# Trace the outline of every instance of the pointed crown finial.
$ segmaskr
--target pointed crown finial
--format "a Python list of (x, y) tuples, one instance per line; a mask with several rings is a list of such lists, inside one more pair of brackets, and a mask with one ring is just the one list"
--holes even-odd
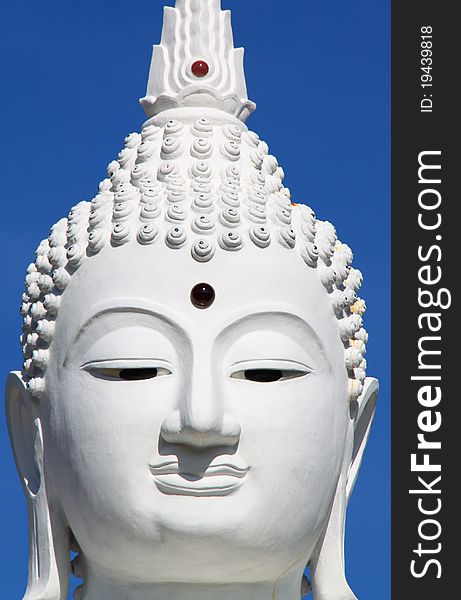
[(220, 0), (176, 0), (175, 8), (165, 7), (161, 44), (154, 47), (146, 96), (140, 100), (147, 115), (152, 117), (166, 110), (184, 107), (219, 108), (244, 122), (257, 106), (248, 99), (243, 62), (244, 48), (234, 48), (230, 11), (222, 11)]

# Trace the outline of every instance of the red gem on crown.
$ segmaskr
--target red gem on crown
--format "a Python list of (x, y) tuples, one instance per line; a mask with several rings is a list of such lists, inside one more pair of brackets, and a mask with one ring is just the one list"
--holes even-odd
[(198, 60), (192, 64), (191, 70), (194, 76), (200, 78), (205, 77), (209, 72), (209, 66), (206, 62), (202, 60)]

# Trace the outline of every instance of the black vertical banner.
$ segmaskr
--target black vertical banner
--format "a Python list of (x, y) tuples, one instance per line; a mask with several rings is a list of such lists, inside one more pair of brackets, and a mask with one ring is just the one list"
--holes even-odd
[(460, 492), (457, 484), (461, 451), (461, 433), (458, 407), (461, 403), (460, 385), (457, 380), (461, 367), (459, 346), (461, 330), (457, 315), (459, 308), (455, 287), (461, 272), (461, 245), (460, 192), (456, 184), (461, 174), (459, 142), (459, 101), (456, 94), (459, 89), (461, 26), (454, 13), (459, 7), (456, 2), (417, 0), (394, 0), (392, 22), (392, 88), (393, 121), (392, 194), (393, 285), (392, 364), (393, 373), (392, 428), (392, 600), (442, 600), (461, 597), (459, 584)]

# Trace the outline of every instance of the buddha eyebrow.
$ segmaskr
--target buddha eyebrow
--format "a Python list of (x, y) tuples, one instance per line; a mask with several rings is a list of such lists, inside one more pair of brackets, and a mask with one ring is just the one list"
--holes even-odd
[[(88, 316), (78, 328), (75, 334), (71, 337), (70, 348), (74, 345), (77, 344), (91, 326), (100, 319), (113, 314), (136, 314), (148, 316), (160, 320), (182, 334), (186, 340), (190, 341), (190, 336), (186, 331), (185, 327), (172, 318), (159, 311), (159, 307), (150, 306), (135, 300), (128, 300), (124, 299), (119, 304), (111, 302), (103, 304)], [(67, 364), (69, 351), (68, 349), (62, 364), (64, 366)], [(115, 326), (114, 330), (119, 328)]]
[(159, 307), (149, 306), (141, 302), (132, 300), (131, 302), (123, 301), (119, 304), (113, 302), (101, 305), (101, 307), (87, 317), (83, 323), (79, 328), (77, 333), (73, 340), (73, 341), (77, 341), (81, 334), (96, 320), (110, 314), (125, 313), (139, 314), (153, 317), (165, 322), (170, 325), (180, 330), (187, 336), (186, 332), (183, 326), (176, 320), (160, 311)]
[[(268, 309), (246, 315), (235, 320), (227, 324), (218, 335), (217, 339), (222, 336), (231, 335), (234, 329), (237, 329), (242, 326), (247, 322), (253, 320), (264, 320), (263, 326), (267, 329), (284, 333), (291, 336), (285, 329), (286, 322), (290, 322), (290, 324), (298, 327), (306, 332), (306, 339), (311, 339), (315, 344), (319, 352), (321, 358), (331, 369), (331, 364), (327, 354), (325, 345), (320, 336), (310, 323), (309, 323), (302, 317), (287, 311), (279, 310), (272, 310)], [(280, 327), (276, 326), (280, 323)], [(282, 325), (281, 321), (285, 322)]]
[[(286, 310), (273, 309), (269, 308), (238, 317), (233, 320), (229, 321), (217, 335), (215, 341), (226, 333), (230, 335), (235, 330), (249, 321), (264, 321), (265, 328), (286, 333), (286, 326), (287, 322), (306, 332), (306, 338), (313, 341), (318, 351), (318, 355), (325, 364), (331, 369), (331, 364), (323, 341), (311, 324), (307, 322), (304, 318)], [(79, 327), (76, 334), (71, 339), (70, 347), (78, 343), (80, 339), (92, 325), (95, 321), (112, 314), (136, 314), (150, 316), (161, 321), (180, 333), (192, 345), (191, 335), (186, 331), (186, 324), (182, 324), (161, 312), (161, 308), (154, 305), (150, 306), (142, 301), (130, 299), (123, 299), (118, 303), (110, 302), (103, 304), (87, 317)], [(62, 365), (66, 367), (69, 351), (67, 351)]]

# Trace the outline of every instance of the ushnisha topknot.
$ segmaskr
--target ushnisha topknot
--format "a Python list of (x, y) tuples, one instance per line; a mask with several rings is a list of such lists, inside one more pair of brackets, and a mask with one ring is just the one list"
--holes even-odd
[[(72, 276), (80, 266), (106, 248), (115, 253), (124, 244), (137, 244), (142, 252), (154, 252), (157, 245), (164, 244), (173, 251), (187, 251), (198, 263), (207, 263), (218, 252), (235, 252), (249, 246), (260, 252), (274, 243), (303, 257), (307, 268), (315, 270), (328, 293), (338, 322), (338, 333), (345, 347), (345, 363), (349, 376), (349, 394), (352, 401), (361, 394), (366, 374), (365, 352), (368, 335), (361, 320), (367, 306), (356, 294), (362, 283), (362, 273), (352, 267), (353, 254), (349, 247), (338, 240), (335, 229), (329, 222), (318, 221), (312, 210), (303, 204), (292, 204), (289, 191), (284, 185), (284, 172), (264, 141), (243, 123), (256, 106), (247, 99), (243, 67), (243, 51), (234, 49), (228, 11), (221, 11), (219, 0), (178, 0), (176, 8), (167, 8), (161, 46), (155, 47), (147, 96), (141, 101), (149, 117), (140, 133), (132, 133), (125, 138), (124, 148), (108, 167), (108, 178), (99, 183), (99, 191), (92, 201), (78, 203), (65, 218), (52, 227), (50, 235), (37, 248), (35, 261), (28, 268), (21, 312), (23, 319), (22, 347), (24, 359), (23, 372), (31, 393), (38, 398), (45, 394), (45, 376), (61, 299)], [(217, 37), (209, 33), (217, 15), (225, 42), (216, 55)], [(208, 67), (196, 78), (192, 67), (198, 60)], [(184, 65), (167, 60), (175, 46)], [(191, 30), (180, 37), (175, 34), (185, 22)], [(190, 42), (183, 49), (181, 40), (185, 36)]]

